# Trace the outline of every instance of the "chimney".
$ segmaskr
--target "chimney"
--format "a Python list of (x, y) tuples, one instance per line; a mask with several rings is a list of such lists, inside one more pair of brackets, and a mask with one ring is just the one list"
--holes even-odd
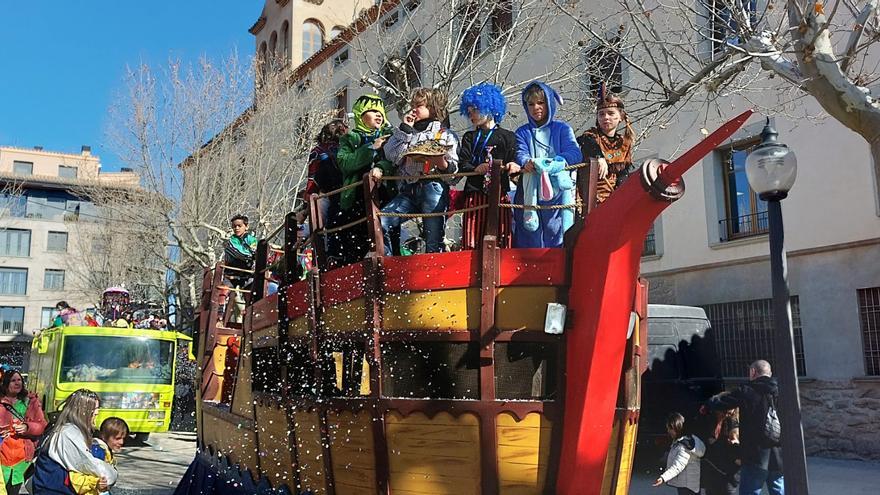
[(82, 145), (81, 148), (81, 154), (85, 156), (90, 156), (91, 154), (91, 147), (88, 145)]
[(43, 150), (43, 146), (40, 146), (38, 145), (33, 147), (33, 149), (37, 151), (41, 151)]

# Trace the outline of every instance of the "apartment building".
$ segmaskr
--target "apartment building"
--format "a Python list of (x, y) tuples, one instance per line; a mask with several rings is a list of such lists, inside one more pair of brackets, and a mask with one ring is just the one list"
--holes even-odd
[[(799, 176), (783, 207), (798, 368), (808, 454), (880, 460), (880, 435), (873, 428), (880, 420), (880, 212), (877, 171), (864, 139), (825, 115), (811, 97), (800, 99), (795, 112), (771, 112), (771, 120), (784, 142), (799, 156)], [(745, 379), (747, 365), (758, 357), (774, 361), (767, 213), (766, 204), (750, 189), (744, 173), (745, 157), (759, 140), (764, 121), (757, 117), (685, 175), (686, 195), (663, 212), (646, 240), (641, 272), (651, 281), (651, 302), (703, 306), (712, 322), (715, 342), (724, 376), (734, 382)], [(294, 70), (295, 80), (315, 79), (336, 88), (338, 97), (328, 105), (345, 109), (358, 95), (375, 90), (362, 85), (364, 75), (393, 56), (382, 39), (403, 40), (401, 54), (422, 83), (431, 85), (431, 67), (426, 59), (436, 55), (441, 37), (422, 40), (419, 33), (431, 33), (439, 6), (428, 2), (389, 2), (373, 7), (367, 21), (353, 24), (353, 39), (335, 39)], [(703, 138), (703, 129), (710, 129), (755, 103), (772, 110), (776, 93), (768, 92), (748, 102), (731, 96), (718, 107), (730, 109), (727, 115), (709, 116), (696, 105), (686, 106), (664, 128), (637, 145), (636, 158), (673, 158)], [(554, 47), (566, 45), (571, 22), (560, 15), (542, 39), (542, 46), (515, 61), (512, 73), (522, 80), (545, 73), (554, 57)], [(587, 102), (569, 103), (561, 110), (579, 133), (592, 125), (594, 108)], [(637, 75), (619, 59), (607, 67), (609, 79), (617, 88), (638, 87)], [(504, 126), (513, 129), (525, 119), (514, 95)], [(587, 75), (562, 90), (567, 96), (594, 85), (593, 75)], [(491, 50), (496, 23), (485, 32), (468, 34), (482, 41), (479, 50)], [(451, 127), (463, 133), (468, 123), (453, 114)], [(603, 56), (587, 44), (583, 57)], [(453, 93), (468, 85), (465, 77)], [(795, 118), (792, 114), (818, 116), (814, 118)]]
[(113, 173), (102, 172), (100, 158), (91, 153), (90, 147), (84, 145), (79, 153), (53, 152), (37, 147), (30, 149), (0, 146), (0, 357), (16, 360), (20, 355), (12, 349), (27, 345), (35, 331), (48, 325), (54, 317), (54, 305), (64, 299), (73, 307), (82, 308), (94, 305), (98, 295), (79, 280), (81, 272), (73, 269), (79, 261), (102, 248), (95, 240), (82, 238), (79, 226), (100, 223), (103, 217), (101, 212), (83, 193), (89, 187), (138, 187), (139, 177), (129, 170)]

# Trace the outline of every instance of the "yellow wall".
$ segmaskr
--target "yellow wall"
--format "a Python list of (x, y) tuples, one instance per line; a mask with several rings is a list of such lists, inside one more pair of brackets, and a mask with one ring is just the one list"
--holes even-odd
[(479, 288), (470, 289), (442, 290), (437, 291), (390, 294), (385, 295), (383, 314), (383, 329), (394, 331), (455, 330), (465, 331), (479, 328), (481, 299)]
[(254, 476), (257, 472), (256, 449), (255, 435), (253, 431), (245, 427), (242, 423), (234, 422), (206, 413), (203, 417), (204, 430), (203, 432), (205, 445), (211, 447), (214, 452), (220, 452), (229, 459), (231, 464), (238, 464), (243, 469), (248, 468)]
[(479, 431), (479, 418), (472, 414), (464, 414), (456, 418), (447, 413), (440, 413), (430, 419), (420, 412), (404, 417), (395, 412), (386, 414), (386, 429), (390, 474), (390, 488), (395, 495), (429, 495), (434, 494), (479, 495), (481, 491), (481, 477)]
[(338, 305), (324, 309), (322, 315), (324, 330), (329, 333), (344, 332), (352, 332), (363, 331), (366, 326), (365, 299), (359, 298), (354, 300), (338, 304)]
[(537, 413), (528, 414), (522, 421), (518, 421), (512, 414), (504, 413), (497, 417), (497, 447), (500, 494), (505, 495), (542, 495), (546, 482), (550, 449), (551, 423)]
[(302, 337), (308, 335), (309, 329), (309, 324), (307, 316), (302, 316), (289, 321), (288, 333), (289, 337)]
[(312, 490), (315, 495), (321, 495), (326, 494), (326, 480), (318, 411), (310, 412), (302, 410), (294, 411), (294, 431), (297, 450), (297, 461), (300, 477), (301, 491)]
[(370, 414), (366, 411), (362, 411), (356, 415), (350, 412), (337, 413), (328, 411), (328, 425), (331, 441), (331, 455), (333, 470), (335, 490), (338, 495), (376, 495), (376, 483), (374, 441), (372, 431), (372, 420)]
[(248, 418), (253, 419), (254, 415), (253, 410), (253, 394), (251, 385), (252, 381), (252, 367), (253, 353), (249, 338), (244, 338), (239, 360), (235, 386), (231, 406), (231, 410), (234, 414)]
[(556, 287), (505, 287), (498, 290), (496, 302), (496, 327), (500, 330), (525, 330), (544, 331), (547, 303), (560, 301), (559, 295)]
[(270, 481), (274, 489), (284, 484), (290, 489), (291, 493), (296, 493), (294, 481), (294, 461), (290, 444), (288, 420), (285, 409), (277, 407), (257, 404), (256, 410), (260, 466), (262, 475)]

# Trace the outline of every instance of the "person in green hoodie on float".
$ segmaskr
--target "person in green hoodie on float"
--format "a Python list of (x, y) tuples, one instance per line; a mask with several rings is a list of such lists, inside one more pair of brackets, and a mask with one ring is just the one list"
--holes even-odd
[[(356, 100), (352, 109), (355, 124), (355, 128), (340, 138), (336, 161), (343, 177), (343, 187), (360, 181), (367, 172), (377, 178), (392, 172), (394, 166), (385, 158), (383, 147), (387, 139), (392, 134), (392, 128), (387, 122), (384, 104), (378, 95), (363, 95)], [(328, 247), (328, 254), (330, 261), (330, 268), (347, 265), (362, 260), (372, 248), (366, 223), (361, 223), (332, 235)], [(365, 217), (366, 211), (363, 190), (360, 186), (341, 192), (339, 212), (327, 221), (328, 228), (344, 225)], [(386, 199), (394, 195), (389, 190), (380, 195)], [(383, 183), (383, 188), (387, 189), (392, 185)], [(399, 245), (399, 231), (395, 238)]]

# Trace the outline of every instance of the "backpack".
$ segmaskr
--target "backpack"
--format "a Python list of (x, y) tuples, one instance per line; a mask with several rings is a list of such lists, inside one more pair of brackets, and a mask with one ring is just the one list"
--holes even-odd
[(762, 436), (772, 445), (779, 445), (781, 437), (781, 427), (776, 408), (774, 399), (771, 395), (767, 395), (768, 406), (762, 427)]

